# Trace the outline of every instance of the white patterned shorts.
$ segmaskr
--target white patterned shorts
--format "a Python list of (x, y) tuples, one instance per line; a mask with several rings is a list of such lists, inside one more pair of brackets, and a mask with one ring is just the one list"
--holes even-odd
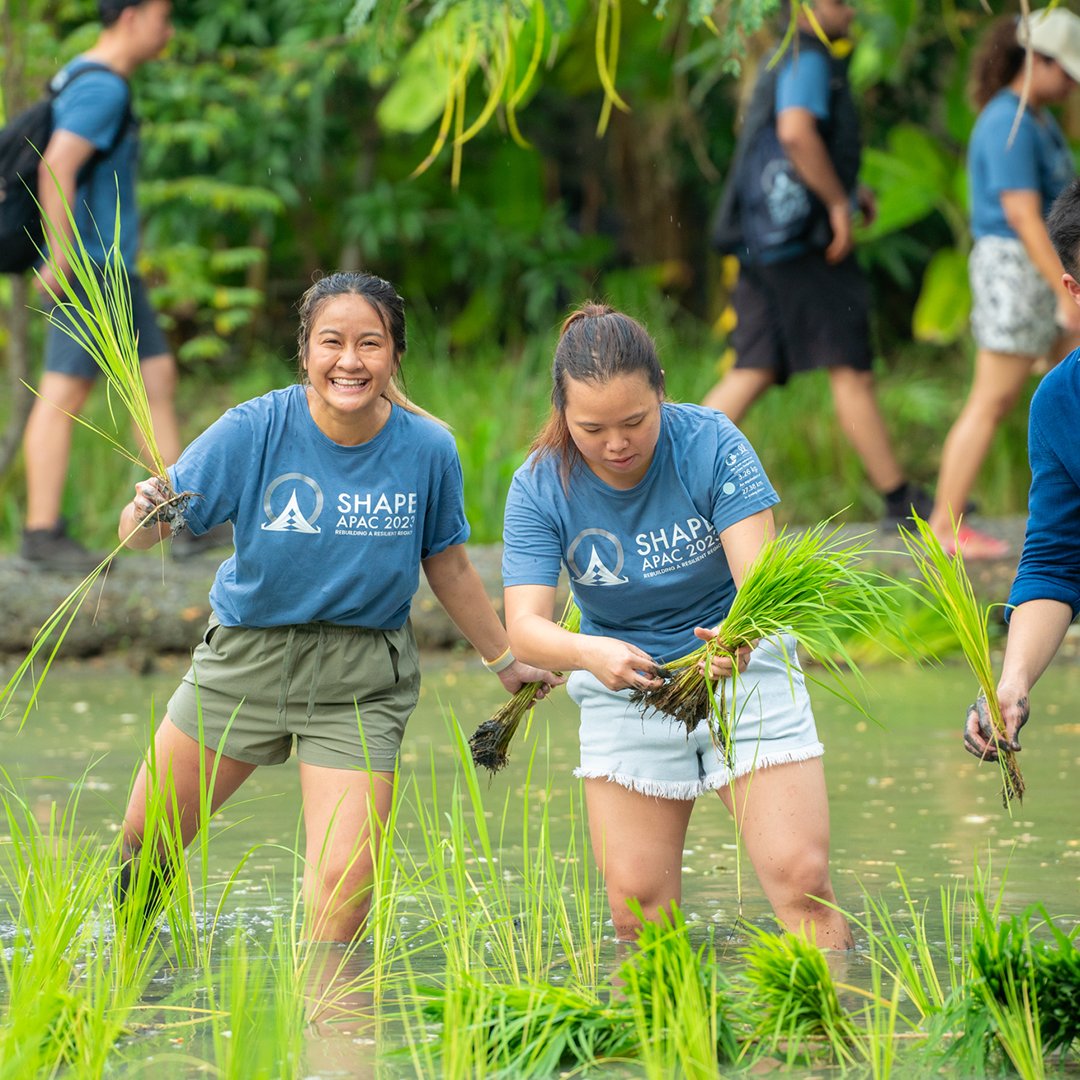
[(1060, 333), (1056, 321), (1056, 298), (1048, 284), (1032, 263), (1019, 239), (988, 236), (977, 239), (969, 257), (969, 271), (973, 300), (971, 319), (972, 334), (980, 348), (1000, 353), (1041, 358), (1049, 351)]
[(581, 709), (580, 736), (581, 762), (575, 776), (605, 779), (642, 794), (685, 801), (729, 785), (733, 779), (759, 768), (823, 756), (793, 637), (763, 640), (752, 653), (747, 670), (739, 676), (735, 687), (727, 679), (726, 704), (735, 714), (735, 769), (729, 769), (712, 741), (707, 720), (688, 735), (684, 727), (666, 715), (643, 709), (630, 701), (630, 690), (611, 691), (587, 671), (573, 671), (567, 683), (568, 693)]

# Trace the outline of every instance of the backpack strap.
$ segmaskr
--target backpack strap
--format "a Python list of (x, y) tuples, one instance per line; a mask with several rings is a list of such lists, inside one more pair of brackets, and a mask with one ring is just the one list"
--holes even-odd
[(90, 161), (91, 166), (104, 157), (114, 152), (126, 135), (134, 120), (131, 91), (129, 81), (107, 65), (94, 61), (87, 61), (75, 71), (68, 74), (64, 71), (57, 73), (47, 84), (48, 101), (53, 102), (62, 93), (82, 76), (92, 72), (105, 72), (120, 80), (124, 85), (126, 93), (126, 100), (123, 118), (111, 143), (104, 149), (95, 148), (95, 152)]

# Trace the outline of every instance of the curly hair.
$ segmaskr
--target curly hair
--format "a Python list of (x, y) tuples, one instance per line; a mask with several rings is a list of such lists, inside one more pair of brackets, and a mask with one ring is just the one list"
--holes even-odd
[(1017, 20), (1015, 16), (1004, 16), (993, 22), (982, 39), (972, 62), (970, 93), (975, 106), (980, 110), (1003, 88), (1009, 84), (1021, 70), (1024, 62), (1025, 52), (1017, 37)]

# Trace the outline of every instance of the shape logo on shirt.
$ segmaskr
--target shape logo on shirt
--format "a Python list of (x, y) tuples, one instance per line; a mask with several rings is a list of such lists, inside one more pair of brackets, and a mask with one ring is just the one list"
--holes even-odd
[(300, 473), (288, 473), (275, 478), (268, 486), (264, 494), (264, 510), (269, 521), (260, 525), (263, 531), (309, 534), (318, 534), (322, 530), (314, 524), (323, 509), (324, 497), (321, 488), (312, 478)]
[[(607, 530), (591, 528), (580, 532), (571, 543), (566, 554), (566, 560), (575, 583), (583, 585), (612, 586), (628, 583), (628, 577), (620, 576), (624, 562), (624, 553), (622, 545), (616, 536)], [(590, 540), (588, 557), (579, 560), (577, 556), (578, 550), (586, 540)], [(581, 562), (586, 563), (582, 569)]]

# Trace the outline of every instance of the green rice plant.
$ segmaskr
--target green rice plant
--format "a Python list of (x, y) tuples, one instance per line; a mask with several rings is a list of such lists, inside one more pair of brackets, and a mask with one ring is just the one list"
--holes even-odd
[[(118, 453), (136, 464), (149, 464), (154, 474), (166, 480), (166, 465), (157, 446), (150, 407), (140, 367), (133, 318), (130, 282), (121, 256), (119, 194), (112, 241), (107, 250), (104, 265), (99, 266), (88, 253), (60, 183), (50, 169), (53, 184), (63, 203), (67, 229), (45, 217), (46, 250), (43, 271), (37, 271), (38, 279), (55, 308), (46, 314), (50, 324), (71, 338), (93, 358), (107, 381), (114, 432), (109, 432), (80, 417), (72, 417), (106, 440)], [(124, 446), (116, 431), (117, 410), (134, 426), (148, 462)], [(50, 280), (49, 271), (60, 287), (56, 288)]]
[[(883, 985), (883, 968), (875, 963), (871, 969), (871, 986), (870, 997), (861, 1014), (862, 1026), (854, 1045), (857, 1056), (861, 1057), (872, 1080), (889, 1080), (897, 1063), (898, 1038), (897, 1025), (902, 1018), (900, 1003), (903, 988), (899, 979), (893, 978), (888, 992), (890, 996), (885, 998), (886, 989)], [(876, 947), (870, 944), (870, 959), (875, 960)]]
[(1046, 1058), (1055, 1053), (1069, 1053), (1080, 1039), (1080, 953), (1076, 946), (1077, 928), (1066, 934), (1054, 921), (1040, 902), (1007, 919), (1001, 919), (1001, 898), (993, 905), (978, 891), (970, 952), (972, 982), (957, 1011), (963, 1031), (951, 1055), (962, 1061), (985, 1063), (989, 1046), (996, 1045), (1023, 1077), (1043, 1077)]
[[(468, 740), (475, 765), (487, 768), (492, 776), (508, 763), (508, 748), (522, 720), (531, 713), (537, 694), (544, 684), (537, 681), (525, 684), (504, 703), (491, 718), (481, 724)], [(581, 614), (571, 592), (558, 625), (569, 632), (578, 633), (580, 629)]]
[(728, 1000), (729, 989), (710, 940), (696, 949), (691, 945), (681, 913), (676, 908), (658, 922), (645, 924), (636, 950), (611, 977), (607, 995), (588, 988), (533, 981), (505, 983), (494, 980), (489, 972), (448, 970), (445, 986), (437, 991), (417, 991), (425, 1018), (440, 1025), (438, 1050), (425, 1065), (424, 1074), (531, 1077), (550, 1076), (561, 1070), (584, 1070), (612, 1060), (640, 1060), (648, 1077), (667, 1078), (675, 1074), (693, 1080), (716, 1077), (718, 1062), (733, 1064), (739, 1049)]
[(989, 646), (989, 621), (991, 608), (985, 608), (977, 601), (958, 543), (956, 555), (950, 556), (926, 522), (914, 514), (915, 533), (901, 530), (903, 541), (914, 562), (921, 580), (921, 587), (916, 593), (929, 606), (941, 612), (955, 632), (964, 656), (977, 681), (998, 740), (997, 758), (1003, 781), (1002, 798), (1005, 809), (1010, 809), (1012, 800), (1022, 801), (1025, 785), (1015, 751), (1007, 746), (1004, 721), (1000, 710)]
[(263, 953), (254, 950), (244, 926), (238, 924), (214, 969), (207, 969), (204, 983), (214, 1055), (214, 1073), (221, 1078), (240, 1080), (258, 1076), (290, 1078), (306, 1075), (302, 1061), (305, 1018), (304, 965), (295, 964), (292, 937), (286, 920), (276, 920), (268, 949)]
[(636, 950), (620, 967), (614, 979), (632, 1015), (638, 1051), (648, 1077), (663, 1080), (675, 1074), (691, 1080), (704, 1080), (717, 1076), (717, 1063), (733, 1064), (739, 1056), (739, 1043), (730, 1005), (731, 986), (723, 975), (711, 939), (696, 949), (691, 944), (682, 912), (673, 904), (670, 913), (662, 910), (656, 922), (645, 922), (640, 905), (634, 904), (636, 916), (643, 921)]
[(960, 652), (960, 643), (952, 627), (940, 611), (923, 603), (921, 599), (902, 588), (894, 593), (896, 608), (893, 618), (868, 633), (861, 631), (841, 635), (850, 660), (860, 668), (893, 662), (899, 657), (909, 657), (921, 663), (927, 656), (940, 660)]
[[(737, 651), (762, 639), (790, 633), (813, 659), (826, 670), (829, 680), (810, 679), (830, 689), (865, 715), (867, 711), (843, 684), (844, 669), (859, 677), (859, 671), (844, 641), (853, 633), (869, 634), (892, 617), (896, 605), (894, 583), (881, 573), (861, 565), (868, 533), (845, 541), (831, 519), (799, 533), (784, 530), (766, 542), (748, 571), (715, 638), (665, 666), (666, 679), (659, 688), (634, 692), (631, 698), (643, 707), (669, 715), (692, 731), (708, 717), (714, 742), (729, 764), (733, 764), (735, 708), (727, 709), (727, 679), (716, 682), (707, 675), (710, 660), (717, 655), (734, 656)], [(737, 695), (738, 673), (731, 678), (733, 699)]]
[(85, 779), (76, 783), (65, 807), (50, 802), (46, 819), (40, 822), (30, 805), (16, 795), (4, 777), (6, 789), (0, 795), (4, 826), (12, 842), (0, 848), (0, 884), (16, 901), (7, 913), (14, 930), (0, 953), (0, 981), (5, 989), (0, 1016), (0, 1076), (54, 1075), (68, 1068), (75, 1075), (102, 1076), (112, 1049), (128, 1030), (131, 1015), (146, 987), (157, 953), (148, 947), (137, 964), (115, 965), (108, 940), (103, 941), (100, 907), (108, 901), (119, 841), (104, 845), (76, 830), (75, 820)]
[[(498, 978), (516, 982), (540, 982), (552, 964), (559, 937), (547, 931), (547, 917), (556, 884), (548, 878), (548, 798), (540, 797), (541, 812), (537, 813), (537, 798), (520, 799), (515, 793), (506, 793), (501, 813), (491, 814), (486, 807), (464, 734), (450, 715), (451, 732), (461, 767), (454, 778), (446, 807), (442, 808), (433, 760), (429, 781), (430, 794), (414, 789), (426, 851), (426, 890), (433, 925), (438, 927), (449, 967), (467, 974), (490, 968)], [(500, 852), (513, 846), (521, 846), (522, 876), (504, 874)], [(519, 811), (522, 816), (520, 837), (512, 836), (511, 822)], [(531, 757), (525, 776), (525, 791), (531, 791), (533, 762)], [(573, 920), (565, 913), (555, 921), (565, 930)]]
[(631, 1010), (627, 1003), (614, 1000), (605, 1004), (596, 993), (550, 983), (498, 984), (477, 974), (451, 975), (443, 991), (428, 994), (423, 1009), (425, 1017), (439, 1025), (438, 1055), (443, 1076), (551, 1077), (566, 1069), (585, 1069), (610, 1060), (637, 1056), (640, 1045)]
[[(864, 918), (844, 911), (845, 916), (864, 933), (870, 949), (873, 968), (897, 983), (923, 1019), (942, 1011), (950, 996), (966, 986), (968, 967), (965, 956), (967, 924), (959, 917), (961, 882), (939, 888), (939, 898), (945, 937), (943, 948), (936, 947), (931, 937), (927, 916), (928, 899), (920, 902), (913, 897), (901, 870), (896, 870), (908, 925), (903, 926), (884, 900), (872, 896), (863, 888), (863, 898), (867, 913)], [(938, 969), (941, 964), (945, 965), (947, 983), (943, 983)]]
[(857, 1026), (841, 1004), (824, 952), (802, 935), (776, 935), (750, 925), (752, 940), (741, 952), (747, 967), (741, 977), (747, 989), (746, 1003), (755, 1037), (773, 1051), (783, 1049), (790, 1065), (802, 1055), (813, 1055), (824, 1047), (839, 1064), (851, 1064), (855, 1059), (854, 1049), (859, 1037)]
[[(116, 432), (116, 413), (119, 407), (135, 428), (151, 469), (169, 487), (164, 460), (156, 444), (150, 408), (138, 358), (137, 337), (133, 322), (130, 284), (119, 249), (119, 211), (116, 215), (112, 244), (100, 269), (88, 253), (60, 185), (53, 174), (52, 181), (63, 202), (68, 229), (62, 229), (46, 217), (46, 235), (50, 243), (44, 268), (56, 278), (57, 289), (45, 272), (36, 273), (54, 307), (47, 315), (51, 324), (80, 344), (95, 361), (108, 382), (112, 434), (81, 415), (71, 417), (99, 435), (131, 463), (143, 464), (138, 453), (126, 449)], [(55, 635), (55, 639), (38, 675), (33, 679), (33, 690), (22, 716), (24, 724), (70, 627), (96, 582), (103, 576), (111, 560), (125, 546), (128, 536), (79, 584), (43, 623), (27, 655), (0, 692), (0, 716), (5, 714), (13, 694)], [(156, 514), (160, 520), (171, 521), (174, 531), (183, 526), (183, 512), (192, 493), (173, 494)]]

